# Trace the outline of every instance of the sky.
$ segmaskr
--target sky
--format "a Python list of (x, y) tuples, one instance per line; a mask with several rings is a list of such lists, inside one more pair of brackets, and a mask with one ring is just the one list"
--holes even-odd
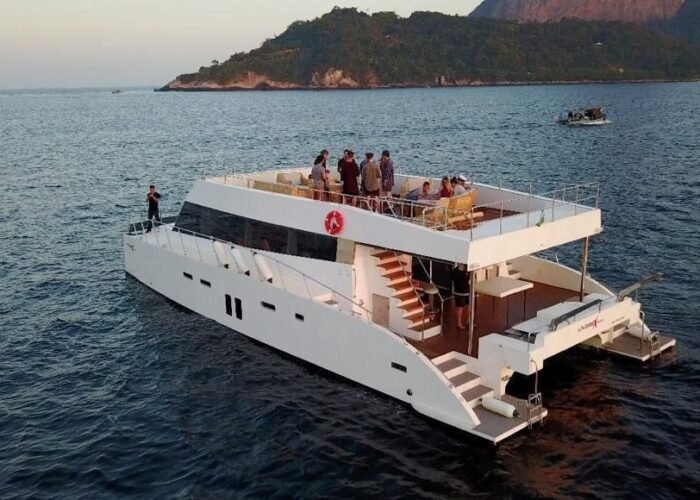
[(393, 11), (402, 16), (408, 16), (412, 11), (425, 10), (464, 15), (472, 11), (480, 0), (294, 0), (0, 0), (0, 89), (93, 87), (162, 86), (180, 74), (195, 71), (201, 66), (210, 64), (213, 58), (224, 62), (231, 54), (256, 48), (265, 40), (281, 33), (294, 21), (313, 19), (331, 10), (334, 6), (355, 7), (365, 12)]

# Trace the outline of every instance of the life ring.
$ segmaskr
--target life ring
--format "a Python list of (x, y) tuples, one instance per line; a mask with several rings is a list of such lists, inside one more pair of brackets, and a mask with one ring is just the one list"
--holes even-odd
[(339, 212), (334, 210), (334, 211), (329, 212), (326, 216), (324, 223), (326, 231), (331, 235), (335, 235), (341, 232), (343, 228), (344, 224), (343, 215)]

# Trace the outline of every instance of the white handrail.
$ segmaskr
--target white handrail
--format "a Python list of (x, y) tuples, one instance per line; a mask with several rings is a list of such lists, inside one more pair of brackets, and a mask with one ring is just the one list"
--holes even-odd
[[(285, 290), (294, 293), (285, 283), (283, 274), (279, 266), (281, 266), (301, 276), (310, 300), (314, 299), (309, 288), (307, 279), (309, 280), (322, 288), (326, 291), (340, 297), (349, 303), (359, 308), (366, 313), (368, 322), (372, 322), (372, 312), (361, 304), (348, 297), (342, 293), (282, 261), (270, 256), (269, 253), (265, 253), (265, 258), (271, 260), (276, 264), (280, 278), (280, 283)], [(238, 248), (253, 252), (256, 250), (236, 245), (231, 242), (193, 231), (172, 225), (169, 229), (170, 224), (166, 224), (159, 221), (153, 220), (152, 227), (156, 229), (155, 236), (157, 240), (158, 234), (157, 227), (165, 227), (168, 231), (179, 232), (184, 255), (186, 256), (184, 241), (182, 239), (182, 234), (189, 234), (195, 238), (195, 245), (198, 252), (199, 260), (203, 262), (202, 254), (197, 240), (201, 239), (210, 240), (212, 244), (216, 241), (220, 242), (233, 248)], [(131, 224), (136, 235), (145, 236), (146, 231), (145, 226), (146, 221), (140, 221), (141, 231), (137, 233), (137, 224)], [(171, 245), (168, 237), (168, 250), (176, 252), (177, 250)], [(218, 261), (218, 257), (212, 246), (212, 252)]]

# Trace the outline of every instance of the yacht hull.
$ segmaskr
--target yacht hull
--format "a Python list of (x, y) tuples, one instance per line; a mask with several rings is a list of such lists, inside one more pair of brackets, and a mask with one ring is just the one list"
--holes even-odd
[[(420, 413), (467, 432), (481, 423), (472, 408), (456, 393), (443, 373), (426, 357), (403, 339), (380, 326), (327, 304), (306, 299), (276, 287), (265, 281), (188, 257), (144, 241), (138, 237), (127, 234), (124, 238), (125, 266), (126, 272), (147, 286), (180, 305), (242, 334), (302, 360), (409, 404)], [(227, 309), (227, 294), (231, 302)], [(235, 307), (240, 300), (240, 308)]]

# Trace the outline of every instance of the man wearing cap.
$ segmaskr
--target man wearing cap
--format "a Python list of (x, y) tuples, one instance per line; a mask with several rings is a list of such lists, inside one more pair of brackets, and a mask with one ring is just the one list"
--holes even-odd
[(467, 188), (465, 186), (467, 179), (463, 174), (460, 174), (457, 178), (457, 183), (454, 188), (453, 195), (453, 196), (457, 196), (463, 194), (467, 192)]
[(380, 162), (380, 167), (382, 175), (382, 189), (386, 194), (391, 195), (392, 189), (394, 185), (394, 166), (393, 162), (390, 157), (390, 152), (387, 150), (383, 150)]

